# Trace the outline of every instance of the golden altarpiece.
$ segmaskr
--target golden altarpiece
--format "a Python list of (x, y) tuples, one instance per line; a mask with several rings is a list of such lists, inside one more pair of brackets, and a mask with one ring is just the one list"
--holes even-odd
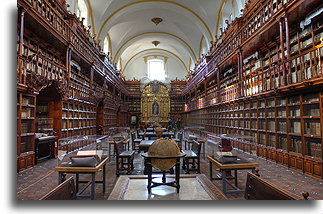
[(169, 91), (168, 87), (164, 84), (158, 81), (153, 81), (144, 86), (144, 87), (142, 91), (141, 104), (141, 122), (144, 123), (151, 123), (155, 122), (162, 123), (166, 123), (169, 121), (170, 103)]

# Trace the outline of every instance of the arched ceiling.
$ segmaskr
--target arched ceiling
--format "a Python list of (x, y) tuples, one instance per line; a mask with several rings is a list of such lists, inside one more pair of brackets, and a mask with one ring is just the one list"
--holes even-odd
[[(157, 48), (166, 52), (175, 58), (179, 57), (185, 65), (184, 68), (196, 63), (201, 52), (209, 49), (210, 43), (214, 38), (218, 21), (220, 8), (228, 0), (128, 0), (86, 0), (90, 9), (89, 14), (97, 39), (101, 41), (102, 47), (105, 36), (109, 35), (111, 54), (113, 62), (117, 63), (121, 58), (123, 66), (127, 63), (131, 66), (130, 60), (140, 53), (141, 55), (150, 52), (145, 50)], [(155, 17), (163, 18), (163, 21), (157, 25), (150, 20)], [(160, 44), (156, 48), (151, 41), (160, 41)]]

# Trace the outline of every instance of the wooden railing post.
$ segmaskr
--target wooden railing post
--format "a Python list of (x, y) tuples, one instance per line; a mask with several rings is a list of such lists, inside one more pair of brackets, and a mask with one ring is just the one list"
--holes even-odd
[(22, 57), (23, 53), (23, 46), (24, 28), (24, 15), (26, 11), (24, 8), (20, 7), (19, 9), (20, 13), (20, 26), (19, 43), (18, 60), (18, 77), (19, 75), (18, 82), (20, 83), (24, 83), (23, 79), (25, 78), (23, 72), (23, 61)]
[(287, 57), (286, 55), (288, 68), (287, 79), (287, 84), (291, 84), (292, 83), (291, 74), (291, 66), (289, 61), (290, 55), (290, 41), (289, 32), (288, 19), (286, 15), (284, 16), (285, 26), (286, 41)]
[[(282, 60), (283, 77), (283, 84), (284, 86), (287, 85), (286, 71), (285, 60), (285, 56), (284, 39), (284, 35), (283, 28), (284, 24), (283, 21), (284, 21), (281, 17), (279, 20), (280, 37), (280, 42), (282, 58), (281, 62)], [(281, 85), (281, 80), (279, 80), (279, 86), (281, 86), (280, 83)], [(280, 69), (278, 66), (278, 71), (280, 74)], [(279, 63), (278, 64), (279, 66)]]
[(243, 79), (243, 66), (242, 51), (240, 48), (237, 53), (238, 69), (238, 76), (239, 80), (237, 80), (241, 83), (238, 84), (238, 88), (239, 86), (240, 88), (238, 97), (242, 97), (244, 96)]
[(71, 57), (72, 51), (70, 47), (67, 47), (66, 54), (66, 76), (67, 74), (66, 78), (68, 82), (69, 82), (71, 74)]

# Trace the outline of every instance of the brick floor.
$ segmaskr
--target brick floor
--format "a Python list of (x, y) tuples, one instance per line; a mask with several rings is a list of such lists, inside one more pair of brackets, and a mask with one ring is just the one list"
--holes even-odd
[[(236, 151), (239, 155), (252, 161), (260, 163), (260, 167), (259, 168), (261, 177), (287, 190), (296, 194), (301, 194), (304, 190), (310, 193), (309, 199), (319, 200), (323, 200), (323, 191), (322, 180), (305, 175), (299, 172), (281, 165), (240, 151)], [(32, 168), (21, 172), (17, 174), (17, 200), (37, 200), (55, 187), (58, 183), (58, 173), (54, 171), (54, 167), (58, 164), (56, 159), (53, 159), (44, 161)], [(107, 165), (106, 182), (106, 191), (103, 195), (101, 183), (96, 185), (96, 191), (95, 200), (106, 200), (111, 192), (117, 179), (115, 172), (115, 162), (113, 157)], [(143, 174), (143, 160), (140, 154), (136, 154), (134, 163), (135, 167), (133, 174)], [(247, 170), (243, 170), (238, 172), (239, 180), (238, 185), (241, 189), (245, 187)], [(209, 165), (208, 161), (202, 159), (201, 164), (201, 173), (209, 177)], [(243, 194), (227, 194), (228, 198), (231, 200), (243, 200)], [(207, 143), (206, 151), (211, 151), (213, 143)], [(221, 181), (212, 181), (213, 183), (221, 188)], [(98, 173), (97, 178), (102, 179), (102, 174)], [(81, 177), (81, 179), (87, 179), (86, 175)], [(217, 173), (214, 169), (213, 173)]]

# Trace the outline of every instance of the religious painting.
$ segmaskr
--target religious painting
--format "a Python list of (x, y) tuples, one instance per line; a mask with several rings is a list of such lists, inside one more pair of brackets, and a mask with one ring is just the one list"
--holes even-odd
[(152, 105), (152, 114), (154, 115), (158, 115), (159, 113), (159, 104), (156, 102), (155, 101)]
[(152, 93), (155, 94), (159, 93), (159, 84), (153, 84), (152, 87)]

